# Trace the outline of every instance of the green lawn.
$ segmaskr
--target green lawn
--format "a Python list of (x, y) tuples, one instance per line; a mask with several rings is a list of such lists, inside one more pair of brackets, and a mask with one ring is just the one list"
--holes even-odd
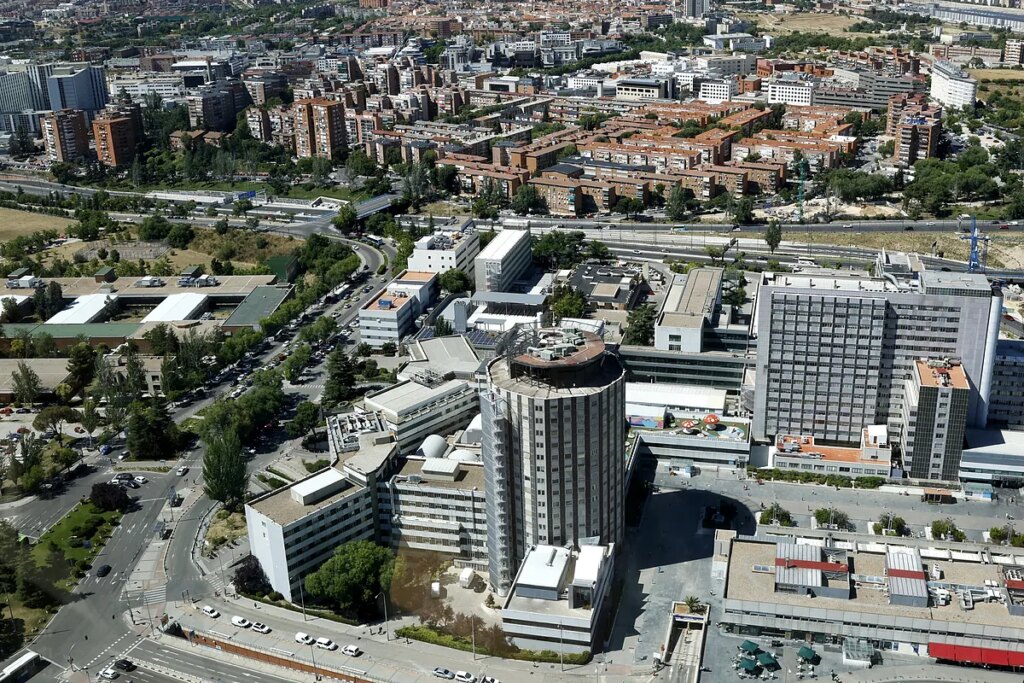
[[(51, 542), (55, 544), (63, 551), (66, 558), (72, 561), (80, 568), (93, 559), (107, 541), (123, 515), (119, 511), (101, 512), (90, 501), (77, 506), (40, 538), (33, 548), (33, 552), (37, 566), (44, 567), (48, 562)], [(89, 540), (92, 547), (87, 549), (80, 541)], [(70, 578), (72, 585), (78, 579)]]

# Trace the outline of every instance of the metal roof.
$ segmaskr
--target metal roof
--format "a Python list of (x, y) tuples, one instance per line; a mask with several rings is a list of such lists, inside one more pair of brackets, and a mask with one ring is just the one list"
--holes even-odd
[(542, 306), (547, 299), (547, 295), (537, 294), (502, 292), (477, 292), (472, 296), (472, 301), (476, 303), (500, 303), (527, 306)]
[(775, 581), (777, 585), (789, 585), (809, 587), (819, 587), (823, 585), (821, 570), (811, 565), (820, 562), (820, 549), (815, 546), (790, 543), (777, 543), (776, 551)]
[(890, 595), (908, 596), (927, 600), (928, 595), (926, 577), (920, 557), (916, 549), (889, 547), (886, 553), (886, 571), (888, 579), (888, 588)]

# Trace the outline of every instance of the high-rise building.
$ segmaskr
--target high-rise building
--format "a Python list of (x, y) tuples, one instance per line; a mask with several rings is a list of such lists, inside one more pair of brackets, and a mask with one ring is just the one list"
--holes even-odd
[(343, 102), (320, 98), (295, 101), (293, 110), (296, 155), (301, 158), (314, 157), (318, 156), (334, 160), (347, 143), (345, 114)]
[(130, 164), (134, 159), (138, 143), (142, 133), (141, 113), (139, 105), (110, 106), (93, 120), (93, 132), (97, 156), (101, 164), (114, 167)]
[(910, 376), (906, 379), (902, 411), (903, 425), (903, 467), (913, 479), (955, 480), (958, 475), (963, 448), (970, 390), (968, 380), (961, 365), (957, 361), (917, 359)]
[(476, 282), (476, 291), (483, 292), (505, 291), (530, 265), (532, 261), (531, 241), (529, 231), (504, 229), (479, 253), (474, 262), (474, 271)]
[(1004, 62), (1011, 65), (1015, 65), (1024, 63), (1024, 40), (1018, 39), (1007, 39), (1005, 45)]
[(104, 67), (87, 64), (55, 65), (46, 79), (46, 85), (50, 110), (77, 109), (85, 112), (86, 117), (91, 120), (95, 113), (105, 107), (108, 101), (108, 95)]
[(49, 159), (54, 162), (70, 162), (87, 157), (89, 152), (89, 144), (85, 114), (81, 111), (65, 109), (50, 113), (42, 119), (43, 138)]
[(977, 98), (977, 81), (953, 64), (945, 61), (935, 61), (932, 67), (930, 96), (945, 106), (958, 110), (967, 107), (973, 107)]
[(759, 290), (755, 325), (757, 345), (754, 437), (762, 440), (780, 434), (807, 434), (829, 442), (858, 443), (865, 425), (886, 424), (897, 434), (901, 423), (906, 380), (910, 377), (915, 363), (921, 356), (959, 359), (970, 384), (967, 426), (985, 426), (993, 376), (1002, 298), (983, 275), (926, 271), (911, 255), (883, 253), (875, 270), (881, 277), (869, 278), (781, 273), (764, 275)]
[(190, 124), (193, 128), (203, 128), (222, 131), (232, 131), (236, 125), (238, 113), (244, 110), (251, 102), (249, 92), (240, 80), (223, 80), (205, 85), (195, 93), (186, 97), (186, 102), (189, 114)]
[(482, 450), (487, 498), (487, 535), (490, 584), (501, 595), (506, 595), (519, 567), (531, 547), (541, 544), (579, 547), (584, 539), (601, 544), (620, 543), (624, 530), (625, 462), (623, 456), (625, 412), (625, 381), (622, 366), (596, 334), (572, 330), (519, 327), (498, 345), (497, 353), (486, 369), (486, 382), (481, 392)]
[(698, 18), (702, 17), (708, 13), (710, 9), (710, 0), (683, 0), (680, 4), (682, 8), (684, 17), (691, 18)]

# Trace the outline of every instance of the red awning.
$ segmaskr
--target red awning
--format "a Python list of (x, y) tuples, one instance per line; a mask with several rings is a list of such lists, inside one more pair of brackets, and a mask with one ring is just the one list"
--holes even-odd
[(923, 571), (909, 570), (891, 568), (887, 570), (887, 576), (894, 578), (903, 578), (925, 580), (927, 575)]
[(795, 568), (812, 569), (821, 571), (844, 572), (848, 572), (848, 566), (839, 563), (821, 562), (794, 559), (776, 558), (775, 566), (781, 566), (787, 568)]
[(1005, 666), (1024, 667), (1024, 652), (1020, 652), (991, 648), (972, 647), (930, 642), (928, 646), (928, 655), (935, 658), (948, 661), (971, 664), (986, 664), (996, 666)]
[(1008, 579), (1006, 582), (1006, 586), (1011, 589), (1018, 590), (1024, 590), (1024, 580), (1014, 580)]

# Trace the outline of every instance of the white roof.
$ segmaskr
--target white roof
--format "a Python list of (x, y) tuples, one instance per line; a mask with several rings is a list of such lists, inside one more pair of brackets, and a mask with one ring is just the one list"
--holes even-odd
[(556, 589), (560, 588), (560, 581), (570, 557), (570, 552), (566, 548), (547, 545), (538, 545), (530, 551), (525, 559), (519, 576), (518, 583), (524, 585)]
[(573, 581), (574, 586), (593, 586), (597, 582), (604, 559), (606, 547), (599, 545), (582, 545), (576, 560)]
[(47, 320), (44, 324), (84, 324), (92, 322), (101, 316), (107, 299), (116, 299), (117, 295), (102, 293), (85, 295), (78, 297), (66, 308)]
[(170, 322), (188, 320), (194, 318), (197, 310), (204, 306), (208, 297), (204, 294), (192, 293), (180, 293), (168, 296), (152, 311), (142, 319), (142, 323), (155, 322)]
[(625, 387), (627, 404), (654, 406), (666, 408), (679, 407), (702, 409), (714, 412), (723, 412), (725, 408), (726, 396), (727, 391), (707, 387), (668, 383), (647, 383), (627, 382)]
[(461, 465), (458, 461), (441, 458), (431, 458), (424, 461), (421, 467), (421, 473), (429, 475), (434, 475), (453, 476), (457, 475), (460, 470)]
[(290, 492), (293, 499), (303, 504), (308, 504), (320, 498), (317, 493), (335, 487), (345, 479), (344, 474), (336, 468), (329, 468), (318, 474), (293, 485)]
[(452, 379), (432, 388), (422, 385), (414, 381), (407, 381), (392, 386), (378, 393), (366, 397), (365, 404), (368, 409), (386, 411), (390, 420), (392, 414), (400, 420), (410, 413), (426, 407), (436, 402), (442, 402), (449, 396), (463, 391), (467, 385), (465, 381)]
[(477, 258), (485, 259), (498, 260), (503, 258), (523, 239), (529, 240), (529, 231), (522, 230), (502, 229), (480, 253)]

